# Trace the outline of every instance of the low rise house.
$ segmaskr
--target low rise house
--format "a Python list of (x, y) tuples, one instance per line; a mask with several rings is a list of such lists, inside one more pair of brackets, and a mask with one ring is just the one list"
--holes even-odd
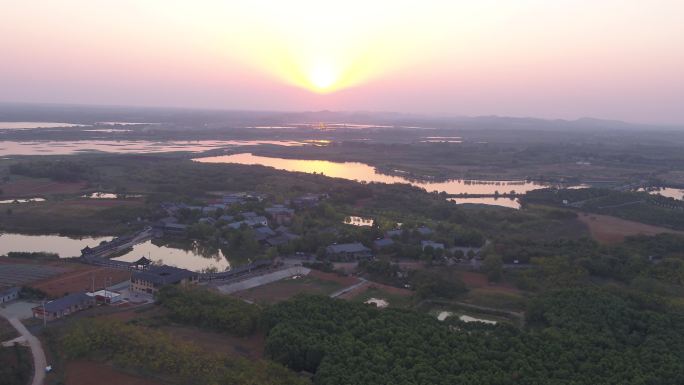
[(21, 291), (19, 287), (14, 286), (12, 287), (0, 287), (0, 304), (8, 302), (17, 299), (19, 296), (19, 292)]
[(219, 220), (230, 223), (231, 222), (233, 222), (235, 218), (231, 215), (223, 215), (219, 217)]
[(335, 244), (331, 245), (326, 248), (326, 253), (329, 258), (337, 260), (348, 260), (369, 259), (372, 255), (371, 250), (360, 243), (356, 242), (357, 243)]
[(91, 307), (95, 305), (95, 301), (94, 297), (88, 296), (86, 293), (80, 292), (67, 295), (63, 297), (32, 308), (34, 318), (44, 319), (50, 321), (64, 317), (74, 313)]
[(130, 290), (134, 292), (154, 294), (163, 287), (169, 285), (179, 285), (195, 284), (199, 282), (199, 274), (191, 271), (170, 266), (151, 266), (146, 270), (134, 272), (131, 278)]
[(391, 246), (395, 243), (394, 242), (391, 238), (381, 238), (383, 239), (378, 239), (374, 241), (374, 246), (378, 249), (380, 249)]
[(86, 293), (86, 295), (95, 299), (96, 303), (114, 304), (122, 300), (121, 293), (113, 291), (107, 290), (98, 290), (100, 291)]
[(401, 229), (396, 229), (392, 230), (389, 230), (385, 232), (385, 237), (388, 238), (398, 237), (402, 235), (403, 234), (403, 230)]
[(433, 234), (433, 230), (425, 226), (421, 226), (421, 227), (416, 228), (416, 230), (419, 234), (424, 236)]
[(201, 223), (214, 226), (213, 225), (218, 221), (212, 217), (203, 217), (198, 220), (199, 223)]
[(281, 225), (287, 224), (291, 223), (294, 217), (295, 211), (282, 205), (275, 205), (265, 209), (267, 214), (276, 224)]
[(275, 231), (266, 226), (262, 226), (260, 227), (256, 227), (254, 230), (254, 236), (257, 241), (261, 242), (265, 242), (268, 238), (273, 237), (277, 235)]
[(156, 228), (160, 230), (164, 235), (175, 236), (182, 236), (186, 234), (188, 225), (177, 223), (163, 223), (156, 227)]
[(423, 250), (424, 250), (428, 247), (430, 247), (434, 249), (443, 249), (445, 248), (444, 244), (428, 240), (426, 241), (421, 241), (421, 245)]
[(292, 199), (292, 205), (299, 208), (313, 207), (319, 204), (319, 202), (326, 196), (319, 194), (307, 194), (302, 196)]
[(268, 221), (266, 217), (262, 216), (252, 216), (250, 217), (246, 217), (246, 219), (242, 221), (233, 222), (228, 224), (227, 226), (234, 229), (239, 229), (243, 224), (249, 227), (268, 226)]

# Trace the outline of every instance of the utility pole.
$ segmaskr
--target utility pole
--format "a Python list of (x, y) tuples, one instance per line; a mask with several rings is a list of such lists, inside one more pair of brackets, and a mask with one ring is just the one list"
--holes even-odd
[(47, 324), (46, 318), (45, 299), (43, 299), (42, 302), (42, 308), (44, 328), (46, 328)]

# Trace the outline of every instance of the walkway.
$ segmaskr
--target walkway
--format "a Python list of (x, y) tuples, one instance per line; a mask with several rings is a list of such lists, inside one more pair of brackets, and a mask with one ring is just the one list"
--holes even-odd
[(355, 284), (345, 288), (339, 290), (335, 292), (330, 295), (330, 298), (336, 298), (361, 286), (367, 283), (368, 281), (362, 278), (358, 278), (361, 280), (359, 282)]
[(6, 309), (0, 309), (0, 316), (7, 318), (11, 325), (20, 333), (21, 337), (26, 340), (30, 346), (33, 358), (34, 373), (32, 383), (32, 385), (43, 385), (45, 377), (45, 368), (47, 365), (45, 354), (41, 344), (37, 337), (32, 335), (21, 322), (18, 318), (8, 316), (4, 310)]

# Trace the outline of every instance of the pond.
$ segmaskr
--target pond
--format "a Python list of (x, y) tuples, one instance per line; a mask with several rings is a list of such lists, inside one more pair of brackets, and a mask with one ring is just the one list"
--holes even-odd
[(230, 263), (220, 250), (219, 251), (201, 247), (198, 243), (191, 243), (186, 246), (174, 245), (179, 247), (157, 244), (150, 240), (137, 245), (124, 255), (112, 259), (117, 261), (134, 262), (144, 256), (156, 263), (178, 267), (194, 271), (205, 271), (208, 269), (219, 271), (224, 271), (230, 267)]
[[(186, 246), (174, 245), (158, 245), (149, 240), (135, 246), (125, 254), (113, 259), (129, 262), (133, 262), (144, 256), (156, 262), (196, 271), (211, 269), (223, 271), (230, 267), (230, 263), (220, 251), (204, 248), (197, 244), (190, 244)], [(12, 251), (57, 253), (61, 258), (76, 257), (81, 256), (81, 250), (87, 246), (93, 247), (98, 245), (103, 241), (109, 241), (114, 237), (85, 237), (79, 238), (56, 235), (30, 235), (10, 233), (0, 233), (0, 256)]]
[(46, 252), (58, 254), (61, 258), (76, 257), (81, 255), (81, 250), (87, 246), (93, 247), (98, 245), (103, 241), (109, 241), (113, 237), (89, 237), (75, 238), (57, 235), (30, 235), (10, 233), (0, 233), (0, 255), (5, 255), (9, 252), (15, 251), (28, 252)]
[[(198, 158), (193, 160), (206, 163), (233, 163), (249, 165), (260, 165), (267, 166), (282, 170), (298, 172), (317, 173), (332, 177), (365, 182), (396, 183), (406, 183), (423, 188), (429, 192), (436, 191), (452, 194), (484, 194), (507, 193), (511, 192), (522, 193), (542, 188), (549, 187), (553, 185), (530, 181), (519, 180), (503, 181), (471, 180), (462, 180), (458, 179), (439, 182), (417, 181), (400, 176), (388, 175), (380, 173), (373, 167), (367, 164), (356, 162), (334, 162), (322, 160), (312, 160), (290, 159), (257, 156), (250, 153), (241, 153), (232, 155)], [(519, 207), (517, 202), (502, 198), (496, 199), (483, 199), (478, 202), (475, 198), (456, 199), (457, 203), (478, 203), (491, 204), (509, 207)]]
[(512, 199), (505, 197), (486, 197), (480, 198), (450, 198), (449, 200), (458, 204), (478, 204), (493, 205), (512, 208), (515, 209), (520, 209), (521, 205), (518, 199)]

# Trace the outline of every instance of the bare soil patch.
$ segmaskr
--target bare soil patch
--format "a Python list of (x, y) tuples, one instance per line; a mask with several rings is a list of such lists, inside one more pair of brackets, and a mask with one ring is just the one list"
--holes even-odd
[(154, 380), (132, 375), (118, 370), (106, 364), (82, 360), (69, 362), (66, 366), (65, 381), (66, 385), (91, 385), (95, 384), (100, 385), (163, 385), (161, 382)]
[(662, 233), (667, 233), (684, 235), (684, 232), (656, 226), (641, 223), (604, 215), (584, 213), (580, 213), (578, 219), (587, 225), (593, 238), (602, 243), (611, 244), (622, 242), (627, 236), (642, 235), (654, 235)]

